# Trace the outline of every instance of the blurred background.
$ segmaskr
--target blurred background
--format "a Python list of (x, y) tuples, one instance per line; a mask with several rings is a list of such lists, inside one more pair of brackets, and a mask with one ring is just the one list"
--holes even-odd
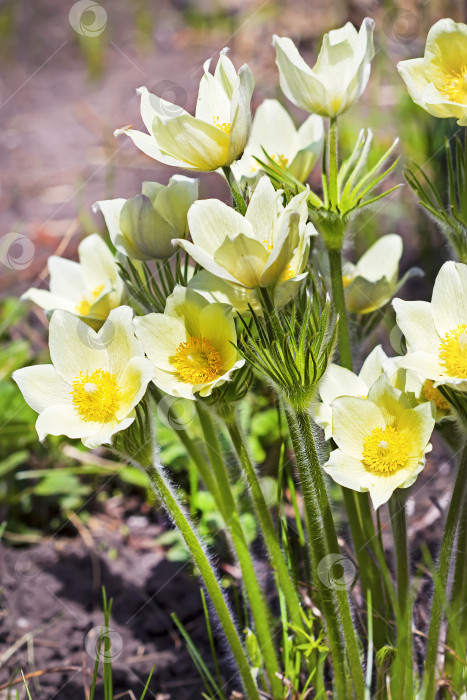
[[(323, 33), (350, 20), (358, 27), (365, 16), (374, 17), (376, 54), (369, 84), (361, 100), (341, 120), (342, 153), (350, 151), (360, 128), (371, 127), (375, 135), (374, 161), (399, 136), (401, 163), (391, 177), (391, 184), (403, 181), (403, 167), (413, 161), (425, 167), (437, 183), (445, 181), (444, 138), (460, 131), (453, 120), (436, 120), (412, 103), (396, 70), (397, 61), (423, 55), (427, 29), (443, 16), (466, 22), (467, 10), (459, 0), (391, 1), (361, 0), (104, 0), (100, 4), (87, 0), (0, 0), (0, 160), (0, 239), (12, 231), (17, 234), (8, 264), (0, 264), (0, 524), (0, 698), (8, 697), (2, 686), (22, 668), (30, 671), (48, 665), (83, 665), (83, 638), (97, 622), (102, 582), (116, 599), (116, 627), (125, 643), (116, 683), (122, 692), (138, 684), (154, 661), (159, 667), (151, 698), (200, 698), (200, 683), (169, 616), (175, 609), (201, 645), (207, 646), (206, 633), (199, 629), (203, 614), (197, 587), (185, 577), (189, 560), (181, 542), (153, 506), (140, 473), (116, 464), (104, 449), (90, 456), (79, 443), (52, 437), (44, 448), (36, 441), (35, 418), (9, 377), (14, 368), (47, 360), (45, 315), (17, 299), (29, 286), (47, 286), (47, 257), (53, 254), (74, 258), (82, 236), (104, 229), (102, 218), (91, 211), (93, 201), (138, 194), (144, 179), (166, 183), (174, 171), (147, 158), (126, 137), (114, 138), (114, 129), (130, 124), (141, 129), (137, 88), (145, 84), (151, 92), (193, 111), (203, 62), (229, 45), (235, 66), (248, 63), (256, 79), (253, 109), (266, 97), (278, 97), (300, 124), (306, 115), (285, 100), (280, 92), (271, 41), (273, 33), (293, 38), (307, 60), (314, 62)], [(404, 298), (429, 298), (432, 281), (449, 251), (406, 184), (357, 221), (348, 255), (359, 255), (379, 236), (397, 231), (406, 241), (402, 272), (415, 264), (427, 274), (404, 289)], [(158, 428), (163, 460), (172, 469), (205, 536), (221, 554), (226, 587), (236, 588), (238, 574), (226, 556), (221, 521), (206, 493), (196, 490), (196, 475), (170, 424), (162, 420)], [(250, 449), (266, 475), (277, 458), (278, 432), (277, 413), (268, 396), (259, 396), (242, 418), (251, 426)], [(35, 683), (33, 698), (83, 698), (83, 684), (79, 672), (64, 671)], [(230, 199), (223, 179), (214, 173), (201, 175), (201, 195)], [(431, 478), (430, 492), (439, 492), (442, 506), (449, 466), (441, 463), (438, 483)], [(244, 521), (254, 541), (255, 523), (245, 506)], [(263, 478), (264, 491), (274, 493), (274, 473)], [(429, 517), (417, 530), (430, 542)], [(427, 496), (419, 505), (429, 514), (434, 506)], [(319, 188), (319, 167), (310, 179)]]

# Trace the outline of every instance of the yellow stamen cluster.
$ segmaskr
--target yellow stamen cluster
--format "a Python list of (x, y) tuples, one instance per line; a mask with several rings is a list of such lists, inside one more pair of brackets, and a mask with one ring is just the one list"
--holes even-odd
[(214, 126), (221, 130), (225, 133), (230, 136), (231, 130), (231, 124), (226, 122), (222, 123), (220, 123), (220, 119), (218, 115), (213, 117), (213, 122)]
[(462, 64), (458, 69), (446, 74), (444, 83), (441, 90), (442, 94), (450, 100), (450, 101), (462, 104), (467, 104), (467, 66)]
[(431, 380), (425, 380), (423, 387), (423, 395), (427, 401), (433, 401), (435, 405), (439, 410), (448, 411), (450, 408), (450, 404), (446, 400), (438, 389), (434, 387), (434, 382)]
[(273, 154), (271, 157), (273, 161), (277, 163), (280, 166), (287, 167), (289, 160), (283, 155), (285, 154)]
[(120, 395), (120, 390), (115, 375), (101, 369), (98, 369), (90, 374), (81, 372), (79, 376), (75, 378), (73, 384), (72, 399), (75, 408), (83, 420), (101, 423), (105, 423), (114, 418), (115, 414), (119, 407)]
[(105, 285), (99, 285), (93, 290), (91, 294), (92, 298), (91, 302), (84, 298), (80, 302), (75, 308), (78, 314), (82, 316), (87, 316), (90, 312), (92, 305), (94, 301), (101, 293)]
[(194, 385), (201, 384), (212, 381), (220, 376), (222, 368), (222, 360), (219, 352), (210, 342), (207, 338), (202, 338), (194, 336), (187, 341), (180, 343), (175, 352), (175, 357), (170, 361), (177, 371), (179, 379), (183, 382)]
[(463, 378), (467, 378), (467, 324), (461, 324), (455, 329), (448, 332), (444, 337), (439, 348), (439, 361), (446, 369), (447, 373), (450, 377)]
[(369, 472), (378, 476), (391, 476), (406, 466), (408, 459), (408, 450), (406, 444), (406, 438), (392, 426), (384, 428), (375, 428), (370, 435), (364, 440), (362, 461), (365, 468)]

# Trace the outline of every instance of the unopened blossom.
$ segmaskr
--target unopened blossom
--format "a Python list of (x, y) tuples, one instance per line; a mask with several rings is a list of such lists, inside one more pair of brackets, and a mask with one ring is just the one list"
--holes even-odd
[(316, 63), (313, 68), (309, 67), (290, 38), (274, 36), (273, 43), (276, 50), (276, 62), (279, 70), (281, 90), (294, 104), (311, 113), (327, 117), (335, 117), (349, 109), (360, 97), (368, 82), (371, 69), (371, 61), (374, 56), (373, 36), (374, 20), (365, 17), (358, 33), (353, 25), (349, 22), (339, 29), (333, 30), (324, 35), (321, 49)]

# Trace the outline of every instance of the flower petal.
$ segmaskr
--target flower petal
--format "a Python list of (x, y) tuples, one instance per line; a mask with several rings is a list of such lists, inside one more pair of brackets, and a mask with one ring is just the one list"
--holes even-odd
[(17, 384), (25, 400), (33, 410), (39, 413), (50, 405), (65, 404), (70, 404), (71, 400), (70, 395), (71, 386), (60, 377), (53, 365), (36, 365), (19, 369), (14, 372), (12, 377)]
[(423, 351), (430, 354), (437, 354), (440, 343), (440, 337), (436, 330), (432, 313), (432, 306), (429, 302), (419, 301), (408, 302), (397, 298), (393, 300), (393, 306), (396, 312), (397, 324), (407, 340), (407, 344), (410, 351)]
[(58, 310), (53, 313), (50, 324), (49, 339), (49, 346), (52, 362), (60, 376), (67, 382), (72, 383), (81, 372), (92, 372), (98, 369), (105, 371), (110, 370), (107, 352), (105, 348), (105, 336), (98, 337), (97, 333), (85, 323), (69, 312)]
[(432, 312), (435, 326), (441, 338), (448, 332), (455, 329), (462, 324), (467, 324), (467, 265), (448, 261), (442, 267), (437, 276), (434, 286), (432, 298)]
[(79, 415), (71, 403), (67, 405), (59, 404), (46, 407), (39, 415), (36, 422), (36, 428), (41, 443), (47, 435), (64, 435), (72, 439), (88, 437), (97, 433), (101, 428), (101, 424), (91, 421), (84, 421)]
[(253, 228), (248, 220), (248, 216), (244, 217), (226, 204), (216, 199), (196, 201), (191, 207), (188, 214), (188, 223), (194, 245), (202, 249), (213, 257), (215, 252), (222, 244), (227, 236), (232, 238), (241, 233), (253, 238), (254, 234)]
[(172, 157), (180, 160), (182, 167), (188, 166), (201, 171), (211, 171), (216, 170), (226, 164), (229, 147), (229, 137), (223, 130), (187, 114), (166, 120), (156, 117), (153, 123), (152, 132), (155, 140), (162, 151)]
[(178, 346), (187, 340), (187, 333), (184, 325), (180, 320), (164, 314), (152, 313), (142, 317), (136, 317), (134, 321), (137, 336), (141, 342), (147, 355), (156, 368), (162, 369), (173, 373), (173, 365), (171, 361)]
[(120, 400), (120, 407), (116, 414), (116, 418), (120, 421), (126, 418), (143, 397), (149, 383), (155, 376), (154, 366), (151, 361), (146, 358), (134, 356), (129, 362), (119, 376)]

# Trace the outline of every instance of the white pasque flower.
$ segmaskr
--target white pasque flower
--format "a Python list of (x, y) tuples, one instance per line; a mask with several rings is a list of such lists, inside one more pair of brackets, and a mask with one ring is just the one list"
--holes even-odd
[(319, 384), (318, 390), (321, 401), (312, 406), (311, 410), (314, 421), (324, 430), (326, 441), (332, 437), (332, 405), (334, 400), (341, 396), (349, 396), (366, 398), (371, 387), (384, 371), (383, 367), (388, 360), (387, 356), (379, 344), (367, 357), (358, 375), (348, 369), (334, 363), (329, 364)]
[(230, 164), (242, 155), (250, 133), (251, 125), (250, 103), (255, 81), (247, 65), (243, 65), (237, 73), (224, 48), (220, 54), (214, 74), (209, 73), (210, 59), (204, 63), (204, 74), (200, 82), (195, 116), (191, 115), (182, 108), (148, 92), (146, 86), (137, 90), (141, 96), (141, 115), (148, 134), (127, 127), (116, 130), (115, 135), (126, 133), (141, 151), (160, 162), (169, 165), (197, 171), (212, 171)]
[(118, 251), (135, 260), (165, 259), (171, 256), (175, 251), (172, 241), (176, 238), (185, 237), (188, 233), (187, 214), (190, 207), (198, 196), (198, 180), (180, 175), (172, 176), (166, 186), (156, 182), (143, 182), (141, 194), (127, 200), (120, 198), (95, 202), (93, 207), (94, 211), (100, 210), (104, 217), (112, 242)]
[(460, 391), (467, 391), (467, 265), (450, 261), (443, 265), (435, 281), (431, 303), (422, 301), (404, 301), (400, 299), (394, 299), (393, 304), (396, 312), (397, 324), (407, 340), (407, 354), (399, 359), (400, 366), (410, 369), (428, 379), (433, 380), (435, 386), (446, 384)]
[(279, 70), (281, 90), (296, 105), (309, 112), (326, 117), (334, 117), (346, 111), (360, 97), (368, 82), (371, 69), (371, 61), (374, 56), (373, 36), (374, 22), (371, 18), (365, 18), (358, 33), (350, 21), (338, 29), (331, 31), (324, 35), (321, 49), (315, 66), (311, 69), (302, 57), (291, 39), (274, 35), (273, 44), (276, 49), (276, 62)]
[(382, 375), (370, 388), (367, 399), (350, 396), (342, 396), (334, 400), (332, 406), (332, 437), (339, 448), (332, 452), (323, 468), (338, 484), (357, 491), (369, 491), (375, 509), (388, 501), (396, 488), (406, 488), (413, 484), (425, 464), (425, 454), (431, 450), (429, 442), (434, 426), (432, 403), (424, 403), (412, 409), (408, 398), (403, 393), (391, 385), (386, 376)]
[(430, 29), (427, 38), (424, 57), (406, 60), (399, 62), (397, 68), (406, 85), (412, 100), (432, 115), (439, 118), (456, 118), (459, 125), (467, 126), (467, 25), (446, 18), (438, 21)]
[(154, 384), (168, 394), (189, 399), (195, 399), (195, 394), (202, 396), (209, 396), (214, 388), (229, 380), (232, 373), (244, 364), (236, 348), (237, 337), (231, 307), (225, 304), (210, 303), (196, 291), (177, 286), (173, 293), (168, 297), (164, 314), (152, 313), (135, 319), (136, 333), (155, 368)]
[(377, 240), (364, 254), (356, 264), (346, 261), (343, 268), (343, 279), (346, 307), (351, 313), (368, 314), (387, 304), (411, 276), (422, 273), (414, 267), (399, 280), (399, 264), (403, 250), (403, 240), (398, 234), (388, 234)]
[(78, 248), (79, 263), (56, 256), (49, 256), (48, 265), (50, 277), (49, 290), (31, 288), (23, 294), (22, 299), (28, 299), (47, 311), (62, 309), (77, 315), (94, 327), (101, 325), (108, 315), (111, 309), (116, 308), (121, 303), (124, 292), (124, 285), (119, 275), (115, 258), (99, 234), (93, 234), (83, 239)]
[(259, 177), (261, 173), (261, 166), (255, 157), (267, 163), (264, 151), (280, 166), (286, 167), (293, 177), (302, 182), (306, 180), (317, 160), (322, 150), (324, 138), (323, 119), (317, 115), (310, 115), (297, 130), (287, 110), (276, 99), (265, 99), (257, 109), (253, 119), (251, 134), (243, 155), (241, 159), (232, 165), (233, 172), (237, 180), (251, 182)]
[[(297, 291), (306, 274), (305, 269), (307, 264), (310, 244), (309, 238), (317, 233), (312, 224), (308, 223), (307, 190), (293, 197), (285, 208), (282, 203), (282, 192), (275, 190), (268, 177), (264, 176), (259, 182), (252, 196), (245, 217), (222, 202), (214, 199), (198, 201), (193, 204), (188, 214), (189, 227), (193, 242), (182, 240), (175, 241), (198, 263), (211, 275), (234, 286), (252, 290), (262, 287), (274, 287), (276, 302), (280, 305)], [(211, 277), (213, 289), (216, 281)]]
[(111, 311), (107, 320), (97, 333), (71, 313), (61, 310), (55, 311), (50, 322), (49, 343), (52, 364), (25, 367), (14, 372), (13, 376), (28, 404), (39, 413), (36, 423), (36, 429), (41, 441), (48, 435), (65, 435), (71, 438), (81, 438), (83, 443), (90, 448), (109, 442), (115, 433), (126, 429), (135, 419), (134, 409), (145, 393), (148, 384), (155, 374), (152, 363), (146, 358), (140, 342), (135, 338), (132, 318), (133, 312), (129, 306), (121, 306)]

